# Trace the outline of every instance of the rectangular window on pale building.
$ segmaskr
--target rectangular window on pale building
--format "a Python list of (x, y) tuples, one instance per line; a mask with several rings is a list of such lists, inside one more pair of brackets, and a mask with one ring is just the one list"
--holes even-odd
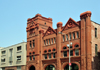
[(21, 60), (21, 56), (17, 56), (17, 61), (20, 60)]
[(3, 56), (6, 52), (7, 51), (5, 51), (0, 52), (2, 53)]
[(97, 38), (97, 28), (95, 28), (95, 38)]
[(95, 46), (95, 56), (99, 55), (98, 54), (98, 50), (96, 49), (98, 49), (98, 45), (96, 43)]
[(20, 51), (21, 50), (21, 46), (18, 46), (17, 49), (17, 51)]
[(63, 43), (65, 40), (65, 36), (63, 34)]

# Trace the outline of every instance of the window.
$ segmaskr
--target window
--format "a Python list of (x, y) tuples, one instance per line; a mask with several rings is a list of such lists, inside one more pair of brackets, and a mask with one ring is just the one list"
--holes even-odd
[(75, 33), (73, 31), (73, 39), (75, 39)]
[(53, 37), (51, 40), (51, 44), (53, 44)]
[(21, 50), (21, 46), (19, 46), (18, 48), (17, 46), (17, 51), (20, 51)]
[(5, 68), (2, 68), (2, 70), (5, 70)]
[(55, 53), (53, 53), (53, 58), (55, 58)]
[(75, 49), (75, 56), (78, 56), (79, 54), (79, 49)]
[(46, 49), (44, 52), (45, 53), (47, 53)]
[(63, 43), (65, 40), (65, 36), (63, 34)]
[(75, 48), (79, 47), (79, 45), (75, 45)]
[(95, 28), (95, 37), (97, 37), (97, 28)]
[(49, 60), (51, 58), (51, 54), (49, 54)]
[(47, 51), (50, 52), (51, 52), (51, 50)]
[(21, 56), (17, 56), (17, 61), (20, 60), (21, 60)]
[(48, 45), (48, 40), (46, 40), (46, 45)]
[(32, 53), (35, 54), (35, 52)]
[(32, 60), (31, 53), (28, 54), (30, 55), (29, 59)]
[(35, 60), (35, 55), (33, 55), (33, 60)]
[(67, 57), (67, 51), (64, 51), (63, 53), (64, 57)]
[(45, 39), (44, 41), (44, 47), (45, 45)]
[(31, 40), (30, 43), (30, 49), (32, 47), (31, 44)]
[(54, 43), (56, 43), (56, 38), (54, 38)]
[(7, 51), (2, 51), (2, 55), (4, 55), (6, 52)]
[(70, 41), (71, 39), (71, 33), (69, 35), (70, 37)]
[(49, 40), (49, 46), (50, 44), (50, 38)]
[(47, 59), (47, 54), (46, 55), (45, 53), (44, 58)]
[(99, 55), (98, 54), (98, 50), (97, 52), (98, 46), (99, 45), (95, 44), (95, 56)]
[(21, 66), (17, 66), (17, 70), (21, 70)]
[(1, 62), (5, 62), (5, 58), (1, 58)]
[(35, 46), (35, 40), (33, 40), (33, 49)]
[(77, 30), (76, 34), (77, 32), (77, 38), (79, 38), (79, 32)]
[(68, 41), (68, 35), (66, 35), (66, 41)]
[(55, 51), (55, 49), (52, 50)]
[(73, 56), (73, 50), (70, 51), (70, 56)]
[(63, 49), (66, 49), (66, 47), (63, 47)]

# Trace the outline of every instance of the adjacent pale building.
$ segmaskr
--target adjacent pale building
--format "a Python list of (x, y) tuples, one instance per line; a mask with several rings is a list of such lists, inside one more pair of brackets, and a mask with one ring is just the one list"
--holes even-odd
[(22, 42), (17, 44), (4, 48), (3, 47), (0, 51), (1, 52), (0, 55), (1, 53), (0, 60), (0, 66), (2, 69), (3, 70), (25, 70), (26, 64), (26, 42)]

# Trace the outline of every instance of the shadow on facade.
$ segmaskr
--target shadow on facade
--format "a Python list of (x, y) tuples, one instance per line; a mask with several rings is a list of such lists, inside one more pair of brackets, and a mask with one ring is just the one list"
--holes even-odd
[(92, 63), (92, 69), (95, 70), (100, 70), (100, 52), (98, 52), (98, 56), (93, 57), (94, 61)]

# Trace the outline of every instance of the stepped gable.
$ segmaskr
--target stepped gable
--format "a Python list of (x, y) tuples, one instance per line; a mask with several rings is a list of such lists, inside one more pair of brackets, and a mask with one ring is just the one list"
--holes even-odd
[(66, 26), (62, 27), (62, 31), (66, 30), (67, 29), (72, 28), (76, 26), (79, 26), (79, 23), (78, 23), (71, 18), (69, 18), (69, 19), (65, 25)]

